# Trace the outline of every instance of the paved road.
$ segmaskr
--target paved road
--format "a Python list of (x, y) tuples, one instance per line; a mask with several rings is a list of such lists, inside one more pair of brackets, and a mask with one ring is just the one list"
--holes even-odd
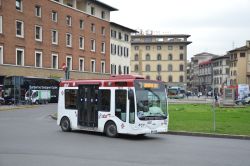
[(240, 165), (245, 166), (250, 165), (250, 140), (245, 140), (227, 139), (183, 136), (165, 135), (150, 135), (142, 139), (125, 136), (115, 139), (108, 138), (100, 134), (96, 134), (84, 132), (80, 132), (64, 133), (48, 115), (56, 110), (56, 105), (48, 105), (24, 110), (8, 111), (0, 111), (0, 166), (50, 166), (54, 165), (67, 166), (71, 165), (102, 166), (168, 166), (166, 165), (175, 166), (217, 166), (238, 166)]

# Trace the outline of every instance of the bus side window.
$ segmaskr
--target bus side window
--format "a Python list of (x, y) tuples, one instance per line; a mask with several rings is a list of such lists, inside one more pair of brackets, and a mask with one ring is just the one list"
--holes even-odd
[(125, 90), (116, 90), (115, 93), (115, 116), (116, 116), (123, 121), (126, 122), (126, 111), (127, 95), (127, 91)]
[(103, 111), (110, 112), (110, 108), (111, 94), (110, 90), (99, 90), (99, 111)]
[(75, 89), (66, 89), (65, 92), (65, 109), (77, 109), (77, 90)]

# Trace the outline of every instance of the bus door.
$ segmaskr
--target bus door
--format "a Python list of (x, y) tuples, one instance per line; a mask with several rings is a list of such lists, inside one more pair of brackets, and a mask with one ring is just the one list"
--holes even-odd
[(97, 127), (98, 125), (98, 93), (99, 85), (79, 85), (78, 94), (78, 124), (83, 126), (90, 127)]

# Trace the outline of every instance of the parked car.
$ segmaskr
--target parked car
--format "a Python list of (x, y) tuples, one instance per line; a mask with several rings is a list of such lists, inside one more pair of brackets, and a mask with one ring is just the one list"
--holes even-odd
[(186, 91), (186, 95), (187, 97), (192, 96), (192, 92), (190, 91)]
[(5, 102), (4, 98), (0, 97), (0, 105), (3, 105)]
[(245, 98), (244, 99), (244, 104), (250, 104), (250, 96), (249, 96)]
[(245, 103), (245, 102), (244, 98), (240, 99), (235, 100), (235, 104), (240, 105), (244, 105)]
[(198, 92), (197, 96), (199, 97), (202, 96), (202, 92)]
[(213, 96), (213, 92), (212, 91), (208, 91), (207, 93), (207, 97), (208, 96), (212, 97)]
[(234, 102), (238, 105), (242, 105), (241, 104), (245, 105), (246, 104), (250, 104), (250, 96), (248, 96), (250, 95), (246, 96), (241, 99), (234, 100), (236, 101)]

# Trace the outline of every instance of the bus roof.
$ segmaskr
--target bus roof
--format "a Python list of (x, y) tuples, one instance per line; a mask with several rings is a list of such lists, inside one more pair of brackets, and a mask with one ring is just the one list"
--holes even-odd
[[(109, 78), (105, 79), (93, 79), (75, 80), (69, 80), (63, 81), (60, 83), (60, 87), (77, 87), (78, 85), (82, 85), (86, 84), (88, 85), (92, 84), (94, 85), (98, 85), (102, 87), (133, 87), (134, 85), (134, 80), (146, 80), (143, 76), (133, 75), (114, 75)], [(158, 82), (160, 81), (155, 81)]]

